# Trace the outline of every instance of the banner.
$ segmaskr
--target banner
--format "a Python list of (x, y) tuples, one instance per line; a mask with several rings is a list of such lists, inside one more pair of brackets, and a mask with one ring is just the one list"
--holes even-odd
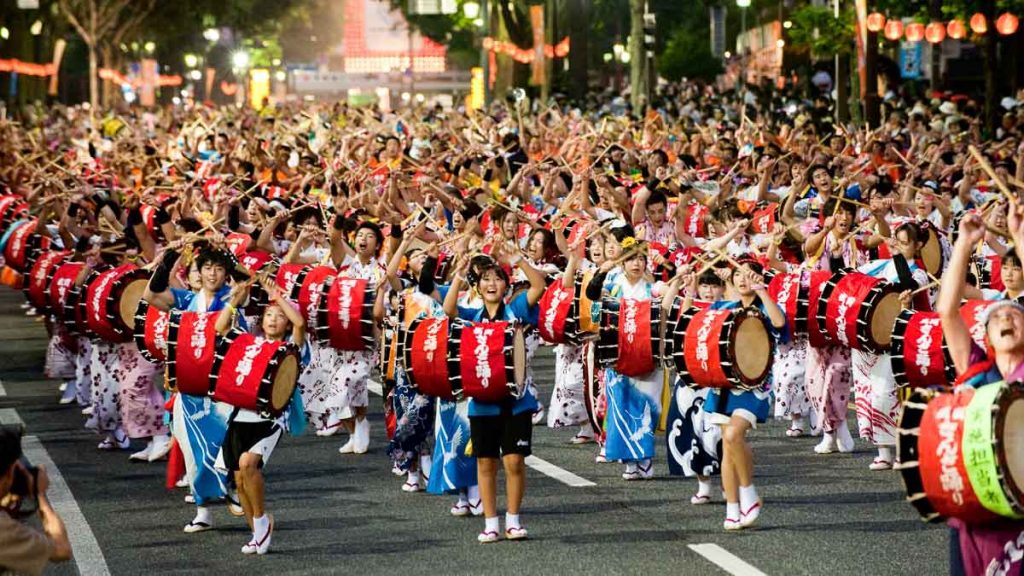
[(531, 83), (538, 86), (543, 85), (546, 81), (546, 69), (544, 49), (546, 35), (544, 17), (544, 5), (531, 5), (530, 10), (531, 24), (533, 32), (534, 46), (535, 55), (532, 64), (532, 72)]
[(66, 45), (66, 41), (62, 39), (59, 39), (55, 41), (53, 59), (52, 63), (54, 72), (50, 79), (48, 91), (48, 96), (57, 96), (58, 92), (58, 73)]
[(141, 69), (140, 74), (141, 84), (139, 90), (139, 99), (140, 105), (147, 107), (151, 107), (156, 104), (155, 93), (158, 81), (159, 73), (158, 65), (156, 60), (150, 58), (141, 60)]

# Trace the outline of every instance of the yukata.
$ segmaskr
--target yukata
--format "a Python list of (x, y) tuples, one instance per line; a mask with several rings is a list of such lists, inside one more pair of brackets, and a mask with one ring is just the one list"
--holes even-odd
[[(776, 345), (772, 367), (772, 386), (775, 399), (774, 408), (774, 417), (778, 419), (790, 420), (795, 416), (808, 416), (812, 411), (812, 405), (807, 393), (807, 359), (809, 344), (806, 335), (791, 335), (787, 342), (780, 342)], [(784, 298), (798, 298), (799, 286), (792, 285), (788, 294), (785, 293), (786, 287), (779, 295), (779, 306), (785, 311)]]
[[(396, 359), (394, 373), (394, 388), (392, 396), (392, 407), (394, 411), (396, 424), (394, 434), (387, 447), (387, 452), (396, 466), (403, 471), (409, 471), (416, 462), (419, 455), (428, 453), (430, 448), (429, 438), (434, 425), (435, 413), (434, 398), (420, 393), (408, 377), (404, 364), (403, 359)], [(402, 304), (395, 313), (399, 316), (398, 337), (404, 338), (413, 321), (422, 318), (436, 318), (444, 316), (444, 312), (435, 300), (428, 295), (420, 293), (417, 285), (403, 289), (399, 296)]]
[[(198, 396), (176, 393), (172, 411), (172, 433), (183, 454), (187, 477), (195, 503), (199, 506), (222, 499), (227, 492), (227, 477), (223, 471), (217, 469), (215, 465), (225, 437), (228, 421), (233, 409), (230, 405), (215, 401), (209, 396)], [(224, 286), (208, 300), (205, 292), (196, 293), (179, 289), (171, 289), (175, 302), (174, 308), (194, 312), (216, 312), (224, 309), (231, 290), (229, 286)]]
[(720, 471), (722, 448), (721, 428), (712, 423), (711, 416), (705, 409), (710, 389), (693, 387), (686, 383), (677, 375), (669, 402), (666, 425), (666, 440), (669, 474), (689, 477), (718, 475)]
[[(656, 362), (654, 370), (644, 376), (632, 377), (620, 374), (611, 366), (605, 367), (605, 395), (607, 406), (605, 421), (605, 453), (608, 460), (620, 460), (624, 462), (638, 462), (653, 458), (655, 451), (655, 434), (661, 414), (662, 391), (664, 387), (663, 370)], [(620, 304), (620, 299), (651, 300), (654, 286), (644, 280), (632, 285), (622, 272), (613, 276), (614, 272), (606, 277), (602, 292), (607, 294), (602, 305), (615, 310)]]
[(121, 383), (119, 403), (121, 426), (129, 438), (145, 438), (167, 435), (168, 429), (164, 422), (165, 404), (163, 393), (157, 386), (158, 367), (144, 358), (139, 351), (135, 342), (116, 344), (117, 366), (114, 373), (115, 378)]
[[(44, 375), (49, 379), (74, 380), (76, 376), (76, 342), (61, 321), (53, 320), (49, 323), (52, 327), (52, 334), (48, 342), (45, 360)], [(74, 381), (68, 385), (78, 385)]]
[[(352, 351), (330, 349), (325, 346), (317, 346), (313, 351), (310, 364), (304, 372), (300, 381), (303, 399), (310, 418), (326, 422), (333, 417), (343, 420), (355, 418), (355, 408), (366, 408), (369, 404), (368, 382), (378, 354), (377, 349)], [(357, 258), (347, 255), (334, 282), (341, 278), (368, 279), (370, 289), (379, 287), (386, 271), (376, 258), (365, 265)]]
[[(896, 423), (901, 407), (897, 391), (889, 353), (878, 353), (862, 350), (851, 350), (853, 373), (853, 387), (859, 436), (877, 446), (896, 446)], [(860, 267), (858, 271), (896, 284), (900, 281), (895, 263), (891, 259), (873, 261)], [(913, 262), (906, 263), (916, 286), (926, 285), (928, 281), (927, 273)], [(913, 289), (909, 285), (903, 289)]]
[(584, 359), (586, 352), (586, 344), (563, 343), (555, 346), (555, 379), (547, 415), (547, 425), (551, 428), (578, 426), (589, 422), (584, 389)]

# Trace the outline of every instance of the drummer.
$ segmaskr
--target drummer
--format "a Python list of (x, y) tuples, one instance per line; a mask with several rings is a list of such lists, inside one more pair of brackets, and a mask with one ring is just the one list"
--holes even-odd
[[(302, 433), (296, 427), (303, 427), (301, 405), (301, 396), (296, 389), (290, 402), (291, 409), (272, 419), (248, 409), (235, 408), (228, 420), (227, 428), (218, 468), (228, 471), (233, 475), (239, 499), (252, 534), (250, 539), (241, 549), (242, 553), (264, 555), (269, 551), (274, 525), (274, 517), (265, 511), (265, 485), (262, 471), (287, 426), (297, 435)], [(276, 285), (265, 283), (264, 288), (268, 296), (269, 303), (263, 311), (260, 324), (263, 337), (270, 341), (287, 341), (299, 346), (304, 358), (308, 358), (305, 335), (305, 322), (301, 314), (282, 297)], [(226, 335), (235, 325), (238, 308), (248, 299), (249, 283), (238, 283), (232, 288), (228, 303), (217, 317), (216, 330), (219, 335)]]
[[(521, 397), (496, 404), (470, 400), (469, 411), (473, 449), (477, 458), (478, 478), (485, 516), (485, 527), (478, 537), (480, 543), (491, 543), (500, 539), (496, 500), (497, 492), (496, 480), (499, 456), (504, 466), (506, 478), (507, 510), (505, 520), (505, 538), (511, 540), (526, 539), (527, 532), (520, 522), (519, 513), (525, 490), (525, 457), (532, 453), (532, 414), (540, 407), (536, 397), (530, 392), (529, 383), (533, 376), (528, 366), (534, 350), (527, 348), (527, 384)], [(537, 305), (546, 287), (543, 275), (527, 263), (513, 246), (503, 243), (494, 245), (491, 260), (479, 266), (477, 283), (474, 287), (482, 300), (483, 306), (479, 308), (463, 308), (458, 305), (459, 292), (464, 286), (464, 275), (469, 267), (470, 259), (463, 258), (444, 300), (444, 309), (448, 316), (472, 322), (508, 321), (524, 323), (536, 327), (538, 319)], [(504, 266), (518, 267), (530, 281), (528, 291), (518, 293), (509, 303), (505, 301), (510, 279)]]
[[(985, 232), (984, 224), (978, 214), (968, 214), (960, 221), (959, 236), (954, 246), (949, 268), (943, 277), (937, 308), (940, 315), (943, 333), (961, 385), (978, 387), (1002, 381), (1024, 381), (1024, 306), (1013, 300), (1005, 300), (989, 308), (985, 315), (987, 354), (972, 340), (970, 332), (960, 313), (961, 291), (966, 278), (969, 259), (975, 245), (983, 239)], [(1015, 561), (1003, 556), (1024, 529), (1024, 521), (1006, 521), (989, 525), (971, 525), (952, 519), (950, 541), (950, 573), (955, 574), (985, 574), (1004, 560)], [(1013, 208), (1009, 215), (1009, 227), (1016, 246), (1024, 246), (1024, 208)]]

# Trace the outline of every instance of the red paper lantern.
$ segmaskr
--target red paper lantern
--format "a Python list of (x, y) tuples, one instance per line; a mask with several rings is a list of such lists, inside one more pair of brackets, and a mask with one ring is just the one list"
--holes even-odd
[(971, 29), (975, 34), (984, 35), (988, 30), (987, 21), (983, 13), (975, 13), (971, 18), (969, 24)]
[(957, 40), (962, 39), (966, 36), (966, 28), (963, 22), (958, 19), (954, 19), (947, 24), (947, 34), (949, 38)]
[(887, 39), (891, 41), (897, 41), (902, 37), (904, 29), (903, 23), (898, 20), (889, 20), (885, 25), (884, 30), (884, 34)]
[(1018, 17), (1008, 12), (998, 17), (996, 21), (996, 30), (1002, 35), (1012, 35), (1017, 31), (1019, 23)]
[(941, 43), (945, 39), (946, 33), (945, 26), (939, 22), (930, 22), (925, 29), (925, 36), (928, 41), (933, 44)]
[(868, 30), (872, 32), (879, 32), (885, 27), (886, 19), (884, 15), (877, 12), (875, 12), (868, 15), (866, 25)]
[(924, 38), (925, 30), (924, 24), (915, 22), (914, 23), (908, 24), (905, 29), (905, 36), (908, 42), (916, 42), (920, 41)]

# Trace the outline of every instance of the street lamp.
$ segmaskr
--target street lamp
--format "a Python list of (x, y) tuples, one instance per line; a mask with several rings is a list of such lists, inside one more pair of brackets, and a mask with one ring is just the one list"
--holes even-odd
[[(464, 16), (473, 22), (475, 28), (483, 30), (482, 38), (488, 38), (490, 31), (488, 9), (487, 4), (487, 0), (483, 0), (482, 4), (474, 0), (470, 0), (463, 3), (462, 8)], [(485, 106), (490, 100), (490, 92), (489, 79), (490, 75), (488, 50), (483, 47), (483, 41), (481, 41), (481, 66), (483, 73), (484, 99)]]
[(187, 68), (195, 68), (198, 64), (198, 56), (192, 53), (184, 54), (184, 62)]
[(475, 20), (479, 17), (481, 8), (480, 4), (476, 2), (471, 0), (463, 4), (463, 12), (466, 18), (470, 20)]
[(196, 69), (192, 69), (189, 73), (189, 78), (194, 81), (200, 81), (202, 78), (202, 73), (200, 70)]
[(220, 31), (216, 28), (209, 28), (203, 31), (203, 36), (207, 41), (215, 43), (220, 40)]
[(244, 69), (248, 67), (249, 61), (249, 56), (247, 52), (243, 51), (236, 51), (232, 56), (232, 62), (234, 67), (240, 69)]
[(37, 20), (30, 26), (30, 31), (31, 35), (35, 36), (39, 36), (42, 32), (43, 24), (41, 20)]
[(147, 53), (151, 53), (151, 55), (154, 51), (155, 53), (156, 45), (153, 41), (148, 41), (144, 44), (144, 48)]
[(9, 39), (9, 37), (10, 33), (8, 28), (6, 27), (0, 27), (0, 39), (4, 39), (5, 40)]

